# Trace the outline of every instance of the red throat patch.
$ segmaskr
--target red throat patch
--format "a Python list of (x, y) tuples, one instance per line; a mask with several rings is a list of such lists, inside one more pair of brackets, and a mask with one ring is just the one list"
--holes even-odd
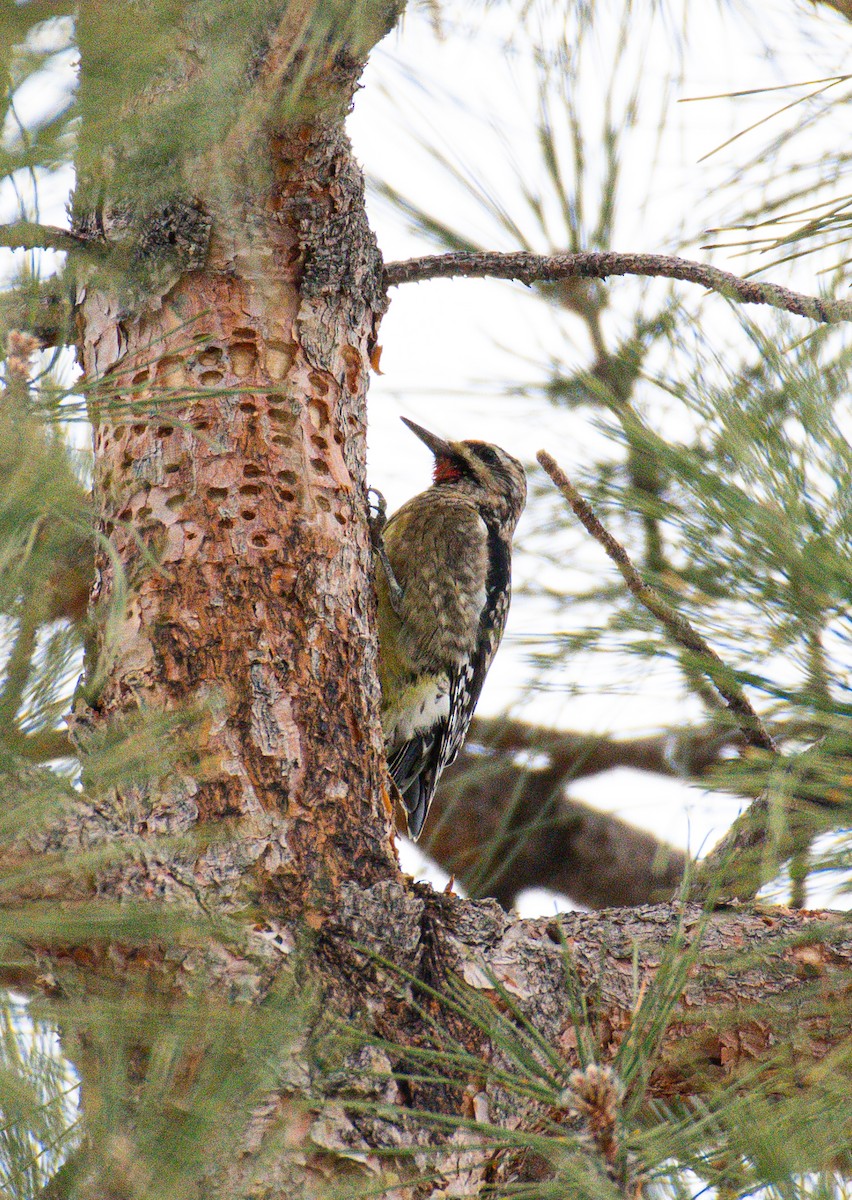
[(457, 463), (454, 459), (444, 456), (440, 456), (435, 459), (433, 471), (433, 479), (434, 483), (453, 482), (461, 478), (462, 473)]

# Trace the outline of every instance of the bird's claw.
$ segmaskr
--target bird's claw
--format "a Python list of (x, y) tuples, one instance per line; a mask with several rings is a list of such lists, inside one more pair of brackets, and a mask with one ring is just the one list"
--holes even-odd
[(375, 501), (371, 501), (368, 521), (371, 541), (377, 558), (385, 574), (391, 606), (396, 615), (401, 619), (404, 592), (395, 575), (387, 554), (382, 535), (387, 522), (387, 507), (385, 498), (379, 490), (371, 487), (367, 495), (375, 497)]
[(387, 505), (384, 495), (377, 489), (370, 487), (368, 491), (368, 499), (375, 496), (375, 500), (369, 500), (368, 522), (372, 544), (377, 550), (381, 542), (381, 536), (387, 521)]

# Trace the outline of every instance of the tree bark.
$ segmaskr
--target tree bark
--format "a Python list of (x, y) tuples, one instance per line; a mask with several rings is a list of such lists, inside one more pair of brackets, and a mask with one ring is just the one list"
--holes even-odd
[[(112, 618), (102, 624), (88, 703), (76, 705), (77, 729), (89, 731), (130, 713), (198, 710), (195, 749), (204, 771), (183, 764), (149, 797), (134, 796), (132, 829), (143, 832), (163, 819), (171, 830), (226, 820), (235, 833), (228, 866), (197, 864), (201, 881), (246, 885), (291, 911), (333, 906), (343, 878), (354, 875), (365, 882), (394, 875), (377, 701), (365, 477), (366, 389), (370, 350), (382, 312), (381, 259), (363, 213), (363, 183), (341, 125), (361, 64), (338, 62), (329, 116), (273, 132), (265, 144), (271, 178), (263, 191), (233, 188), (230, 207), (209, 199), (211, 225), (205, 260), (133, 312), (106, 286), (88, 288), (80, 309), (82, 362), (90, 384), (95, 436), (95, 491), (104, 546), (98, 556), (94, 601)], [(185, 210), (147, 223), (146, 254), (170, 239)], [(293, 50), (286, 30), (269, 51), (263, 68), (274, 79)], [(136, 410), (133, 418), (112, 414), (123, 405)]]
[[(339, 929), (326, 931), (320, 952), (328, 967), (328, 995), (346, 1012), (346, 978), (357, 972), (362, 1003), (371, 1011), (381, 1048), (353, 1052), (327, 1098), (300, 1127), (303, 1138), (296, 1172), (288, 1174), (276, 1196), (302, 1195), (306, 1177), (323, 1178), (323, 1161), (331, 1154), (341, 1169), (363, 1163), (354, 1175), (367, 1187), (390, 1152), (397, 1157), (400, 1183), (388, 1193), (395, 1200), (480, 1195), (487, 1185), (550, 1177), (534, 1137), (527, 1147), (523, 1134), (564, 1119), (563, 1136), (578, 1126), (569, 1100), (562, 1118), (548, 1104), (524, 1094), (525, 1071), (512, 1057), (511, 1030), (528, 1022), (561, 1062), (555, 1076), (564, 1083), (582, 1062), (580, 1044), (593, 1045), (598, 1064), (625, 1063), (646, 1037), (668, 996), (673, 1008), (653, 1058), (653, 1071), (632, 1084), (654, 1100), (699, 1096), (741, 1078), (752, 1091), (758, 1086), (755, 1070), (764, 1062), (777, 1069), (779, 1053), (803, 1080), (810, 1069), (847, 1043), (852, 1030), (852, 1014), (846, 998), (852, 955), (846, 924), (834, 914), (775, 911), (704, 914), (699, 906), (662, 906), (526, 920), (510, 917), (493, 901), (472, 902), (394, 883), (349, 887)], [(435, 1044), (423, 1011), (450, 1033), (452, 1046), (468, 1052), (481, 1069), (443, 1080), (424, 1078), (423, 1059), (410, 1059), (411, 1050)], [(293, 1133), (293, 1111), (279, 1101), (265, 1109), (254, 1132), (257, 1145)], [(251, 1152), (233, 1169), (230, 1194), (243, 1194), (255, 1160)], [(465, 1117), (475, 1114), (482, 1124), (481, 1149), (472, 1148)], [(427, 1189), (404, 1180), (418, 1168), (433, 1172)], [(577, 1019), (576, 996), (584, 998), (585, 1018)], [(436, 1119), (461, 1123), (454, 1135)], [(495, 1031), (486, 1033), (488, 1011)]]

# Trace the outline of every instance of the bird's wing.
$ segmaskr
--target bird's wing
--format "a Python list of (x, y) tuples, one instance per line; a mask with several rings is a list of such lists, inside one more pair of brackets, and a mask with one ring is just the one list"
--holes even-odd
[(390, 773), (400, 790), (406, 811), (408, 832), (415, 841), (421, 832), (435, 788), (440, 768), (441, 749), (446, 728), (445, 721), (427, 731), (412, 738), (402, 745), (388, 761)]
[[(409, 831), (415, 839), (422, 827), (438, 780), (444, 769), (454, 761), (465, 739), (489, 668), (498, 648), (506, 623), (510, 599), (510, 552), (508, 544), (494, 534), (490, 536), (488, 581), (486, 587), (486, 601), (480, 620), (474, 653), (456, 663), (449, 671), (449, 716), (426, 733), (406, 743), (394, 757), (391, 772), (402, 792), (408, 816)], [(397, 760), (405, 762), (411, 772), (405, 788), (399, 783), (393, 765)]]

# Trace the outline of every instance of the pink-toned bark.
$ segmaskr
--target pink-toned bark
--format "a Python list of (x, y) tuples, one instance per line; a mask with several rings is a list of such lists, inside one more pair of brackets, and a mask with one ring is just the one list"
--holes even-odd
[[(141, 830), (156, 823), (229, 821), (260, 888), (302, 905), (326, 904), (346, 875), (367, 881), (394, 873), (374, 665), (373, 603), (365, 489), (365, 398), (370, 349), (381, 310), (380, 260), (363, 218), (361, 181), (342, 134), (321, 123), (270, 142), (275, 182), (214, 223), (206, 262), (129, 316), (104, 288), (90, 288), (80, 309), (83, 363), (95, 402), (95, 494), (104, 546), (98, 555), (94, 602), (112, 617), (102, 624), (97, 671), (104, 678), (84, 716), (86, 726), (140, 710), (195, 710), (200, 716), (193, 739), (194, 765), (177, 769), (132, 817)], [(339, 232), (322, 243), (340, 273), (330, 281), (316, 245), (299, 237), (308, 204), (311, 218)]]

